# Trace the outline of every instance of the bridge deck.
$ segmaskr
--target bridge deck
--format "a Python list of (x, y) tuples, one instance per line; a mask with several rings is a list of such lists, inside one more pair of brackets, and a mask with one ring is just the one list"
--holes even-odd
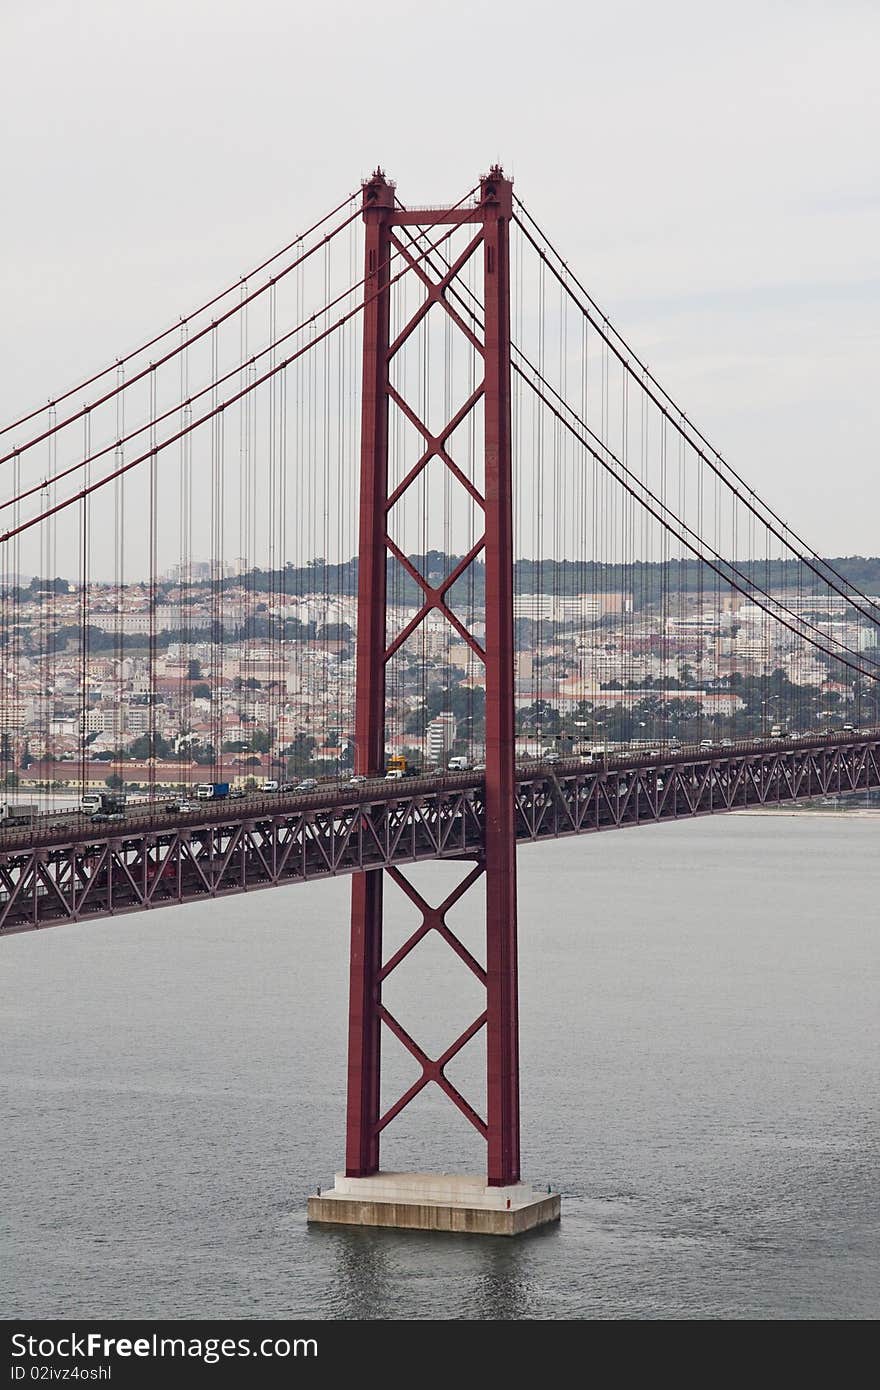
[[(77, 813), (40, 817), (35, 827), (0, 831), (0, 935), (73, 921), (97, 918), (423, 860), (481, 858), (483, 841), (483, 776), (465, 772), (396, 782), (379, 781), (319, 788), (314, 793), (250, 797), (180, 813), (160, 803), (131, 806), (123, 822), (98, 826)], [(841, 736), (808, 736), (792, 740), (611, 755), (597, 763), (571, 759), (520, 766), (517, 771), (516, 808), (517, 839), (529, 842), (880, 787), (880, 729)]]

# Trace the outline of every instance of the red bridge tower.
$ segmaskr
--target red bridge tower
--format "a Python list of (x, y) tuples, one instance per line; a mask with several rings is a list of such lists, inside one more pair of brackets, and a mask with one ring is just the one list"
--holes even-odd
[[(431, 906), (397, 868), (355, 874), (352, 889), (346, 1176), (328, 1199), (310, 1198), (310, 1218), (396, 1225), (407, 1224), (512, 1232), (559, 1216), (559, 1197), (537, 1198), (520, 1183), (513, 653), (513, 530), (511, 446), (509, 227), (512, 211), (512, 182), (495, 166), (480, 182), (478, 195), (470, 207), (405, 210), (381, 169), (364, 185), (365, 273), (356, 716), (356, 770), (372, 777), (384, 772), (386, 668), (403, 641), (432, 613), (442, 613), (486, 665), (485, 839), (482, 856), (456, 890), (439, 906)], [(381, 1132), (417, 1093), (433, 1080), (487, 1140), (487, 1179), (454, 1182), (445, 1201), (435, 1193), (427, 1219), (411, 1220), (378, 1181)], [(425, 933), (437, 930), (486, 986), (486, 1008), (440, 1057), (430, 1059), (383, 1005), (382, 983)], [(389, 536), (388, 513), (433, 457), (439, 458), (475, 498), (484, 518), (483, 534), (439, 587), (429, 584)], [(433, 305), (441, 306), (474, 346), (483, 364), (483, 380), (438, 434), (394, 389), (390, 364)], [(487, 1112), (484, 1120), (444, 1075), (444, 1067), (484, 1026), (487, 1031)], [(421, 1065), (421, 1076), (384, 1114), (380, 1113), (381, 1034), (384, 1024)], [(383, 962), (383, 888), (387, 872), (423, 913), (418, 931), (388, 960)], [(485, 565), (485, 645), (481, 644), (446, 604), (451, 586), (481, 554)], [(401, 634), (389, 643), (386, 620), (386, 579), (388, 558), (393, 555), (421, 588), (422, 608)], [(480, 493), (458, 468), (447, 448), (450, 437), (482, 400), (484, 414), (483, 489)], [(468, 891), (485, 895), (486, 967), (482, 967), (446, 925), (445, 914)], [(423, 455), (395, 488), (388, 489), (389, 406), (393, 401), (423, 439)], [(425, 285), (426, 299), (390, 341), (392, 258), (401, 258)], [(481, 254), (485, 327), (481, 336), (459, 315), (448, 292), (472, 257)], [(465, 248), (450, 261), (422, 256), (402, 228), (473, 227)], [(419, 1175), (412, 1175), (412, 1189), (397, 1197), (425, 1212)]]

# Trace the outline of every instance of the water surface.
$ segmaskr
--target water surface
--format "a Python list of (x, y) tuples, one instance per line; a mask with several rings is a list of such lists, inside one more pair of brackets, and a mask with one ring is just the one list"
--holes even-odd
[[(564, 1193), (561, 1226), (517, 1240), (307, 1227), (303, 1213), (308, 1192), (331, 1183), (343, 1149), (349, 882), (344, 879), (17, 936), (0, 942), (0, 1170), (2, 1174), (0, 1316), (279, 1318), (874, 1318), (880, 1311), (878, 1064), (880, 1060), (879, 818), (734, 815), (527, 847), (519, 854), (524, 1171)], [(478, 984), (440, 941), (429, 937), (387, 983), (388, 1006), (431, 1052), (439, 1052), (481, 1009)], [(479, 1171), (483, 1146), (458, 1113), (430, 1087), (388, 1131), (383, 1167)], [(474, 1044), (449, 1070), (480, 1110), (483, 1055)], [(397, 890), (389, 890), (389, 939), (393, 947), (419, 921)], [(415, 1067), (392, 1039), (386, 1051), (387, 1096), (413, 1079)], [(461, 868), (428, 864), (412, 872), (422, 890), (442, 896)], [(477, 951), (480, 925), (466, 898), (449, 921)]]

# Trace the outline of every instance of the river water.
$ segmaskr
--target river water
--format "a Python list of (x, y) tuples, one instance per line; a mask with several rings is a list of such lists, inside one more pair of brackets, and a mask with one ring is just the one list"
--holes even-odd
[[(524, 1175), (563, 1192), (561, 1225), (517, 1240), (307, 1227), (305, 1198), (340, 1166), (344, 1129), (348, 883), (345, 879), (8, 938), (0, 944), (0, 1239), (0, 1316), (141, 1318), (875, 1318), (880, 1312), (880, 913), (880, 816), (734, 815), (525, 847), (519, 857)], [(480, 990), (456, 957), (432, 935), (388, 981), (385, 999), (403, 1025), (437, 1053), (480, 1011)], [(480, 1171), (483, 1148), (462, 1117), (431, 1087), (387, 1130), (383, 1167)], [(479, 1105), (483, 1055), (473, 1043), (449, 1073)], [(388, 905), (390, 947), (419, 921), (395, 888)], [(461, 868), (427, 864), (412, 876), (425, 891), (441, 897)], [(393, 1039), (387, 1049), (387, 1089), (404, 1088), (415, 1073)], [(479, 937), (466, 898), (449, 922), (477, 950)]]

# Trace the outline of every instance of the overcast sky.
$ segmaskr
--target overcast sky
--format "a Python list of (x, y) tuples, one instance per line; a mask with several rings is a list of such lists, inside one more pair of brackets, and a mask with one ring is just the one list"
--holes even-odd
[(742, 0), (734, 6), (684, 0), (584, 3), (449, 0), (437, 9), (402, 0), (325, 0), (319, 5), (277, 0), (0, 0), (3, 256), (0, 266), (0, 418), (9, 419), (119, 355), (247, 270), (339, 200), (381, 162), (408, 203), (455, 201), (494, 160), (514, 175), (517, 192), (615, 323), (704, 432), (762, 495), (824, 554), (880, 554), (880, 164), (880, 6), (876, 0)]

